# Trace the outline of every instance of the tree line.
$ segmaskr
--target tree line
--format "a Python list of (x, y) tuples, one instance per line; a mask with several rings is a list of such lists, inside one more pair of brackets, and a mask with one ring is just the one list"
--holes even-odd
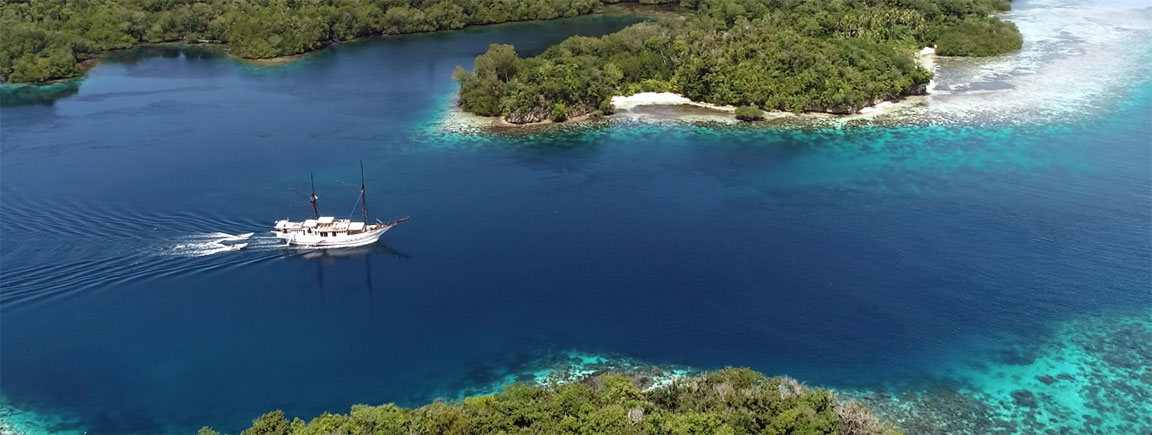
[(543, 20), (576, 16), (593, 12), (602, 5), (601, 0), (0, 0), (0, 82), (36, 83), (79, 76), (83, 73), (82, 62), (109, 50), (128, 48), (147, 43), (176, 42), (200, 42), (225, 43), (232, 54), (245, 58), (269, 58), (304, 53), (333, 43), (371, 35), (412, 33), (463, 28), (467, 26), (527, 20)]
[(682, 0), (679, 6), (695, 11), (688, 16), (641, 23), (599, 38), (573, 37), (532, 58), (520, 59), (511, 46), (495, 45), (476, 59), (472, 70), (458, 69), (454, 76), (461, 86), (461, 104), (465, 111), (488, 116), (501, 116), (515, 124), (610, 111), (610, 96), (645, 91), (672, 91), (701, 102), (797, 112), (851, 113), (875, 102), (923, 92), (932, 74), (917, 64), (912, 53), (925, 45), (935, 45), (941, 55), (988, 56), (1020, 49), (1022, 42), (1016, 25), (1000, 20), (995, 14), (1009, 9), (1008, 0)]
[[(899, 433), (892, 425), (878, 419), (857, 402), (839, 402), (833, 394), (825, 390), (808, 388), (789, 378), (771, 378), (747, 369), (727, 369), (693, 378), (679, 379), (666, 386), (642, 390), (629, 378), (616, 374), (601, 375), (578, 383), (548, 386), (511, 385), (496, 395), (467, 398), (458, 402), (438, 401), (414, 410), (393, 405), (370, 406), (357, 405), (347, 414), (324, 414), (306, 422), (299, 418), (289, 421), (281, 411), (270, 412), (254, 420), (241, 435), (420, 434), (763, 434), (771, 435), (804, 434), (886, 435)], [(200, 430), (200, 435), (218, 435), (215, 430), (207, 427)]]

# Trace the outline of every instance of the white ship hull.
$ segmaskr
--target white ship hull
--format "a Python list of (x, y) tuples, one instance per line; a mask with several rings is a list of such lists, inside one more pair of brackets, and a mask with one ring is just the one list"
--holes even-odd
[(325, 237), (315, 234), (302, 234), (280, 233), (273, 231), (278, 238), (285, 239), (289, 246), (303, 248), (333, 248), (362, 246), (376, 243), (379, 239), (392, 226), (388, 226), (377, 230), (351, 235), (338, 235)]

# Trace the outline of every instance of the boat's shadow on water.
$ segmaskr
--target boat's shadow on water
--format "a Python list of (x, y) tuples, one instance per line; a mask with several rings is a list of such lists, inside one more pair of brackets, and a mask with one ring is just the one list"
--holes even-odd
[(386, 256), (401, 259), (407, 259), (412, 258), (408, 254), (393, 248), (383, 242), (378, 242), (370, 245), (354, 247), (322, 249), (309, 249), (305, 250), (285, 247), (281, 249), (284, 257), (300, 260), (312, 261), (324, 264), (331, 264), (335, 262), (363, 256), (367, 260), (373, 257), (382, 257)]
[[(378, 289), (374, 283), (372, 273), (374, 260), (381, 261), (392, 259), (406, 260), (412, 258), (409, 254), (395, 249), (382, 242), (379, 242), (365, 246), (342, 248), (301, 250), (287, 247), (280, 248), (282, 256), (287, 259), (315, 264), (316, 276), (316, 286), (322, 294), (327, 292), (327, 281), (325, 277), (325, 269), (339, 262), (363, 261), (363, 289), (367, 291), (370, 306), (372, 304), (374, 292)], [(341, 280), (342, 284), (348, 282), (347, 277)], [(355, 286), (347, 286), (351, 288)]]

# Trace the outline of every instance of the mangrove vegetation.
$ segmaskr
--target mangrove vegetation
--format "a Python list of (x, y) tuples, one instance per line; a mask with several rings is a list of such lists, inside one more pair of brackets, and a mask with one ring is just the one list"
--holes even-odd
[[(898, 434), (891, 424), (880, 421), (858, 402), (841, 402), (829, 391), (806, 387), (789, 378), (771, 378), (747, 369), (727, 369), (691, 378), (677, 379), (666, 385), (647, 389), (638, 388), (636, 380), (617, 374), (606, 374), (586, 379), (582, 382), (545, 386), (509, 385), (499, 394), (468, 398), (455, 402), (438, 401), (413, 410), (389, 404), (378, 406), (353, 406), (348, 414), (323, 414), (307, 422), (298, 418), (289, 421), (280, 410), (258, 417), (242, 435), (425, 434), (759, 434), (775, 435), (794, 434)], [(205, 426), (200, 435), (217, 435), (215, 430)]]
[(597, 38), (574, 36), (533, 58), (520, 58), (511, 46), (497, 44), (475, 59), (472, 70), (458, 69), (454, 76), (461, 86), (460, 103), (465, 111), (488, 116), (501, 116), (514, 124), (576, 116), (604, 110), (611, 96), (646, 91), (675, 92), (700, 102), (796, 112), (852, 113), (875, 102), (923, 93), (932, 75), (914, 59), (920, 47), (938, 45), (942, 55), (987, 56), (1020, 49), (1021, 39), (1016, 26), (995, 16), (1009, 8), (1008, 0), (681, 0), (680, 7), (693, 13), (633, 25), (616, 33)]
[(466, 26), (528, 20), (547, 20), (591, 13), (602, 5), (601, 0), (0, 0), (0, 82), (34, 83), (79, 76), (85, 71), (80, 63), (108, 50), (129, 48), (146, 43), (178, 42), (227, 44), (230, 53), (243, 58), (270, 58), (299, 54), (334, 43), (371, 35), (413, 33), (462, 28)]

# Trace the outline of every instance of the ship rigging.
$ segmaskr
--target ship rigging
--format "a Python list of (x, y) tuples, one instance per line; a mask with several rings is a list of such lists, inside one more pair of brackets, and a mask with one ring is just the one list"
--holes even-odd
[(361, 160), (361, 183), (358, 200), (363, 220), (356, 222), (346, 219), (337, 219), (331, 216), (321, 216), (318, 206), (318, 197), (315, 190), (314, 176), (310, 173), (312, 191), (308, 198), (314, 213), (314, 218), (301, 221), (277, 220), (272, 231), (276, 238), (284, 239), (287, 245), (292, 247), (318, 249), (362, 246), (374, 243), (388, 230), (400, 223), (408, 220), (407, 216), (384, 222), (377, 219), (374, 223), (370, 223), (366, 200), (366, 189), (363, 164)]

